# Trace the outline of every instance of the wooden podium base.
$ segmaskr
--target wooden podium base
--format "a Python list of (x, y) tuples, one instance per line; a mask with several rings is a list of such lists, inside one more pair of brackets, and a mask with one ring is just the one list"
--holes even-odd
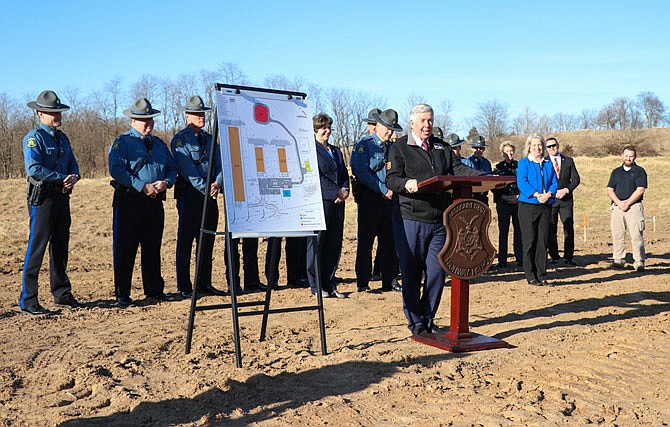
[(449, 332), (433, 333), (425, 335), (414, 335), (410, 338), (418, 342), (452, 352), (461, 352), (510, 347), (510, 345), (505, 341), (499, 339), (469, 332), (470, 337), (454, 339), (448, 337)]

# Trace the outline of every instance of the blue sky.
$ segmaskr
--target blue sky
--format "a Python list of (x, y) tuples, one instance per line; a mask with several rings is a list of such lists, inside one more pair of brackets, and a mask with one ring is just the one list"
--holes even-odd
[(180, 74), (194, 74), (202, 69), (215, 70), (223, 61), (237, 64), (256, 84), (272, 73), (301, 78), (325, 88), (333, 87), (363, 90), (387, 100), (385, 107), (401, 109), (413, 93), (436, 105), (442, 100), (450, 100), (459, 130), (482, 102), (494, 100), (507, 104), (512, 118), (527, 107), (540, 114), (577, 113), (587, 108), (599, 108), (620, 96), (633, 97), (643, 90), (650, 90), (670, 105), (670, 2), (588, 1), (468, 1), (369, 2), (342, 0), (337, 2), (295, 1), (183, 1), (133, 2), (117, 0), (107, 2), (85, 1), (13, 1), (4, 5), (0, 23), (3, 45), (0, 55), (0, 92), (18, 100), (33, 99), (44, 87), (59, 91), (68, 86), (80, 88), (83, 95), (103, 88), (105, 83), (119, 75), (125, 88), (146, 74), (173, 79)]

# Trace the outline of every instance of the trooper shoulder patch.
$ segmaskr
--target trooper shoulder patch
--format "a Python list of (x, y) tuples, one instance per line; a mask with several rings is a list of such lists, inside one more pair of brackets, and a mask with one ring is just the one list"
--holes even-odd
[(182, 140), (180, 139), (178, 139), (175, 144), (177, 148), (178, 147), (183, 147), (184, 145)]
[(31, 148), (36, 146), (35, 138), (29, 138), (27, 141), (27, 147)]
[(111, 149), (113, 150), (117, 150), (119, 147), (119, 145), (117, 141), (116, 141), (112, 144)]
[(386, 163), (386, 169), (389, 170), (391, 169), (391, 163), (392, 162), (388, 161)]
[(358, 153), (362, 153), (366, 150), (365, 149), (364, 145), (359, 145), (359, 147), (357, 151)]

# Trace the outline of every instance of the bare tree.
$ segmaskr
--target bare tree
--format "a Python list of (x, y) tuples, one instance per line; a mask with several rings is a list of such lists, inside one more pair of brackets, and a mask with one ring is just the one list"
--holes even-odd
[(489, 140), (496, 140), (501, 136), (507, 133), (508, 110), (506, 105), (496, 100), (484, 102), (478, 105), (478, 111), (473, 119), (473, 123), (482, 134)]
[(637, 96), (637, 104), (645, 119), (646, 127), (651, 128), (660, 126), (663, 120), (666, 108), (662, 101), (651, 91), (642, 91)]
[(434, 125), (441, 128), (445, 135), (452, 132), (453, 126), (453, 120), (451, 116), (453, 110), (453, 106), (449, 100), (445, 100), (440, 102), (437, 108), (434, 113)]
[(551, 131), (557, 132), (572, 131), (576, 130), (579, 126), (579, 121), (577, 117), (573, 115), (569, 114), (561, 113), (557, 113), (552, 116), (550, 120), (551, 126)]
[(588, 109), (584, 109), (579, 115), (579, 129), (593, 129), (596, 125), (596, 121), (597, 113), (593, 110)]
[(141, 76), (140, 80), (139, 80), (132, 85), (130, 91), (132, 100), (131, 103), (140, 98), (145, 98), (149, 100), (152, 104), (156, 103), (156, 93), (159, 87), (158, 78), (151, 75), (146, 74)]
[(523, 112), (513, 119), (512, 124), (512, 133), (518, 135), (529, 135), (536, 132), (538, 118), (536, 113), (526, 106)]
[(366, 130), (361, 118), (366, 116), (369, 109), (375, 106), (383, 105), (385, 101), (381, 98), (375, 98), (363, 92), (356, 92), (346, 89), (329, 89), (327, 96), (330, 102), (329, 111), (333, 116), (334, 121), (333, 126), (333, 132), (331, 138), (332, 143), (340, 148), (347, 160), (350, 156), (351, 150), (354, 144), (366, 134)]
[(233, 85), (248, 85), (249, 81), (247, 76), (244, 72), (237, 64), (230, 62), (224, 62), (218, 67), (217, 71), (222, 80), (222, 83)]
[(599, 112), (596, 119), (596, 123), (599, 128), (604, 129), (614, 129), (618, 122), (618, 116), (614, 106), (611, 104), (603, 107)]

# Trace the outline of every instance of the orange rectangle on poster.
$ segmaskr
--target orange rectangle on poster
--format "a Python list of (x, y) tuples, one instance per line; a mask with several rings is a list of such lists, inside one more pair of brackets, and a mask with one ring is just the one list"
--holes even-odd
[(255, 147), (255, 152), (256, 164), (257, 172), (265, 172), (264, 152), (262, 147)]
[(278, 148), (278, 152), (279, 168), (280, 172), (284, 173), (288, 172), (287, 158), (286, 153), (286, 149), (284, 148)]
[(239, 128), (237, 127), (228, 127), (228, 132), (229, 144), (231, 159), (231, 164), (233, 183), (234, 200), (237, 202), (244, 202), (246, 199), (244, 184), (244, 177), (242, 163), (242, 159), (240, 135)]

